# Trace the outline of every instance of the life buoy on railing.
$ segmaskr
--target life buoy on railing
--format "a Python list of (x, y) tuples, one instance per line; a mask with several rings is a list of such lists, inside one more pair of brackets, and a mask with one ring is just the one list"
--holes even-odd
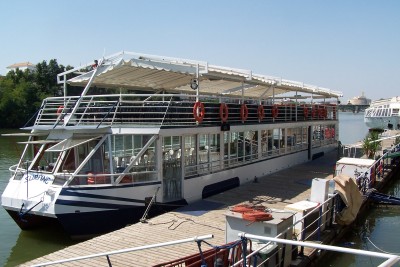
[(262, 121), (264, 119), (265, 115), (265, 113), (263, 105), (259, 105), (257, 111), (257, 113), (259, 121)]
[(193, 115), (195, 119), (198, 123), (201, 123), (203, 121), (205, 114), (205, 108), (203, 103), (199, 101), (195, 103), (193, 107)]
[(315, 118), (317, 117), (317, 111), (318, 113), (317, 107), (314, 106), (312, 109), (312, 117)]
[(308, 112), (309, 114), (308, 107), (306, 106), (304, 106), (303, 111), (303, 113), (306, 120), (308, 117)]
[(58, 107), (57, 111), (57, 115), (60, 115), (62, 112), (64, 108), (65, 107), (61, 105), (61, 106)]
[(242, 104), (241, 107), (240, 111), (240, 115), (242, 122), (246, 121), (248, 117), (248, 109), (246, 104)]
[(96, 184), (96, 179), (94, 174), (89, 172), (87, 175), (87, 184)]
[(223, 103), (221, 103), (220, 106), (219, 110), (219, 114), (221, 119), (221, 121), (225, 123), (228, 119), (229, 113), (227, 104)]
[(272, 117), (275, 118), (278, 116), (278, 108), (275, 104), (272, 108), (271, 113), (272, 113)]
[(325, 118), (325, 109), (323, 108), (319, 108), (318, 111), (318, 117), (321, 118)]
[(330, 128), (325, 128), (324, 135), (325, 135), (325, 139), (330, 139), (331, 137), (331, 132)]

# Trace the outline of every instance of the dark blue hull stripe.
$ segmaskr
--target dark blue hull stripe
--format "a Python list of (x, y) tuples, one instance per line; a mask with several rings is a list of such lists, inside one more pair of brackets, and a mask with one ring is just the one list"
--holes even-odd
[[(77, 208), (81, 207), (92, 208), (111, 209), (122, 209), (136, 207), (142, 207), (145, 205), (136, 206), (138, 205), (131, 205), (115, 204), (105, 203), (93, 202), (81, 201), (61, 200), (56, 200), (56, 205), (72, 206), (76, 206)], [(141, 202), (144, 203), (144, 201)]]

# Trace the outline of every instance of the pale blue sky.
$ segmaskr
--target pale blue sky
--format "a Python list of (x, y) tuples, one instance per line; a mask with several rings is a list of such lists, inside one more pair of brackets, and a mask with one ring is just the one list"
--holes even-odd
[(205, 1), (175, 0), (110, 1), (92, 0), (81, 1), (73, 0), (39, 0), (35, 1), (1, 0), (1, 24), (0, 75), (7, 72), (6, 66), (19, 62), (29, 61), (35, 64), (43, 60), (57, 59), (59, 64), (77, 66), (101, 57), (104, 52), (109, 55), (123, 50), (142, 53), (207, 61), (211, 64), (252, 70), (255, 73), (275, 76), (342, 91), (344, 95), (343, 102), (364, 92), (366, 96), (374, 100), (399, 95), (400, 73), (400, 1), (393, 0), (377, 1), (308, 1), (283, 0), (267, 1), (209, 0)]

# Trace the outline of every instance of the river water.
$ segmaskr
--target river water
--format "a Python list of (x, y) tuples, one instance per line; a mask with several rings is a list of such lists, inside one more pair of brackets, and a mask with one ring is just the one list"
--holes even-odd
[[(0, 266), (14, 266), (27, 261), (47, 254), (73, 244), (77, 242), (71, 240), (61, 231), (57, 229), (49, 229), (38, 231), (21, 231), (3, 208), (0, 208)], [(354, 228), (351, 235), (346, 238), (346, 244), (351, 244), (352, 247), (365, 249), (376, 250), (366, 238), (368, 236), (371, 241), (376, 245), (388, 251), (399, 251), (398, 240), (400, 240), (400, 232), (397, 227), (396, 223), (400, 218), (400, 210), (392, 209), (388, 210), (382, 209), (377, 209), (366, 218), (364, 223)], [(22, 145), (17, 145), (16, 142), (26, 140), (26, 138), (12, 137), (0, 137), (0, 195), (3, 192), (9, 178), (9, 173), (8, 169), (11, 165), (16, 164), (21, 153)], [(339, 119), (340, 121), (339, 131), (341, 144), (350, 144), (363, 139), (367, 132), (367, 128), (364, 124), (363, 119), (363, 114), (340, 113)], [(359, 259), (358, 257), (346, 256), (342, 254), (326, 266), (376, 266), (374, 259)], [(392, 194), (400, 196), (400, 183), (394, 185)], [(16, 132), (4, 130), (0, 133)], [(386, 231), (391, 228), (395, 231)]]

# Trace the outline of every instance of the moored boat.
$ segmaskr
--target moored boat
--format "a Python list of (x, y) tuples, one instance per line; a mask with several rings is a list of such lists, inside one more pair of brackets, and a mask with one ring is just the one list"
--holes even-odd
[(384, 130), (388, 129), (389, 130), (400, 130), (400, 119), (399, 115), (400, 105), (400, 97), (393, 97), (389, 99), (384, 99), (373, 101), (370, 106), (370, 107), (365, 110), (364, 121), (369, 128), (373, 129)]
[[(64, 86), (64, 96), (44, 99), (35, 119), (24, 128), (29, 136), (19, 162), (10, 168), (11, 177), (2, 197), (2, 205), (22, 229), (32, 228), (50, 223), (60, 223), (71, 236), (82, 236), (98, 234), (117, 229), (151, 215), (179, 207), (252, 181), (256, 178), (318, 157), (337, 147), (338, 127), (337, 99), (342, 96), (340, 92), (279, 78), (255, 74), (250, 71), (211, 65), (206, 62), (122, 52), (86, 65), (87, 71), (82, 73), (80, 67), (58, 74), (58, 82)], [(70, 86), (83, 86), (81, 96), (72, 96), (68, 94)], [(78, 77), (66, 78), (78, 71)]]

